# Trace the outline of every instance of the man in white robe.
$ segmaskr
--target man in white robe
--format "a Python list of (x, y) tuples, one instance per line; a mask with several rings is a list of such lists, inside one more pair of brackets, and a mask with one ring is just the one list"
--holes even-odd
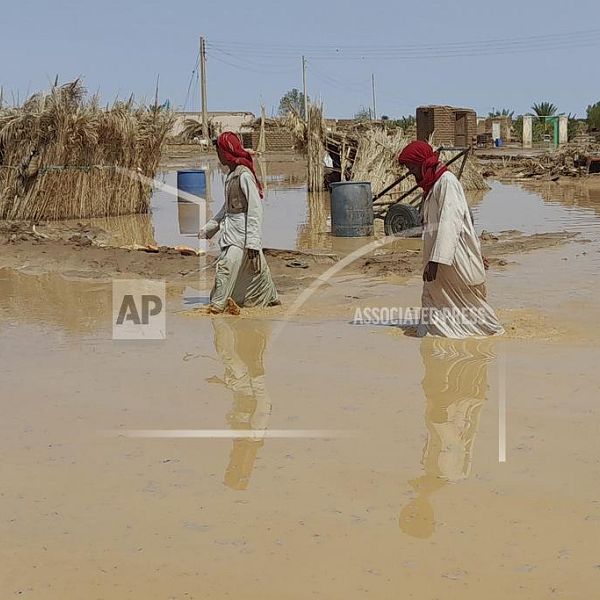
[(226, 311), (237, 313), (240, 306), (270, 306), (279, 304), (278, 295), (262, 250), (262, 227), (263, 211), (260, 185), (254, 171), (251, 157), (242, 147), (238, 137), (230, 131), (220, 135), (217, 144), (217, 150), (220, 161), (231, 169), (225, 181), (225, 203), (221, 209), (199, 232), (199, 238), (211, 238), (219, 231), (221, 253), (217, 262), (214, 286), (210, 296), (210, 311), (215, 314)]
[(480, 245), (462, 186), (456, 177), (442, 165), (430, 145), (419, 140), (408, 145), (399, 155), (399, 163), (406, 165), (424, 191), (422, 213), (424, 226), (423, 235), (423, 262), (424, 266), (421, 321), (418, 330), (419, 335), (429, 334), (452, 338), (495, 335), (502, 334), (504, 331), (493, 310), (486, 301), (485, 268)]

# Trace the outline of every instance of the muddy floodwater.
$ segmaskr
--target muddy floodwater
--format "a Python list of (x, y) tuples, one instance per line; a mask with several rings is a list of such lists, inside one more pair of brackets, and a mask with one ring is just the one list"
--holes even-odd
[[(589, 185), (575, 184), (559, 185), (551, 182), (528, 191), (519, 185), (490, 181), (490, 192), (472, 192), (468, 194), (479, 232), (484, 229), (495, 231), (515, 229), (527, 234), (566, 230), (582, 232), (599, 227), (595, 215), (600, 209), (600, 183)], [(364, 244), (364, 239), (334, 238), (331, 234), (329, 193), (307, 193), (303, 172), (297, 162), (291, 160), (264, 167), (263, 180), (265, 184), (263, 243), (265, 247), (298, 250), (329, 250), (344, 256)], [(113, 243), (118, 245), (153, 244), (170, 246), (183, 245), (197, 246), (197, 230), (223, 205), (225, 173), (212, 159), (191, 166), (203, 169), (206, 174), (206, 190), (201, 199), (190, 201), (177, 195), (177, 168), (165, 166), (156, 179), (157, 186), (152, 196), (150, 214), (87, 220), (113, 233)], [(377, 236), (384, 232), (381, 221), (376, 221)]]
[[(600, 595), (600, 471), (599, 404), (600, 188), (576, 184), (531, 186), (492, 182), (491, 190), (473, 203), (478, 229), (494, 232), (513, 228), (528, 233), (581, 231), (571, 243), (511, 256), (509, 264), (489, 271), (489, 297), (508, 329), (502, 339), (459, 341), (409, 338), (396, 327), (351, 324), (356, 309), (369, 306), (418, 307), (421, 287), (418, 274), (401, 280), (337, 273), (291, 312), (298, 294), (285, 295), (282, 310), (211, 319), (191, 315), (191, 308), (206, 301), (207, 283), (167, 286), (167, 335), (165, 340), (112, 340), (111, 281), (0, 269), (2, 489), (0, 493), (0, 597), (48, 600), (113, 599), (175, 600), (237, 598), (247, 600), (385, 598), (488, 600), (590, 600)], [(338, 250), (328, 231), (327, 199), (308, 197), (301, 184), (273, 181), (265, 202), (265, 246)], [(177, 199), (156, 195), (151, 217), (113, 220), (115, 235), (151, 237), (160, 244), (189, 243), (190, 226), (181, 226)], [(210, 209), (220, 208), (219, 172), (213, 173)]]

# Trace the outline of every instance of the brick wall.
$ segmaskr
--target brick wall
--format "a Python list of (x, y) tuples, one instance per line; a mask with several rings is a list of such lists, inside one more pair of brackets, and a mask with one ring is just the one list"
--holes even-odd
[(419, 140), (426, 141), (434, 128), (433, 107), (419, 107), (416, 112), (417, 134), (417, 139)]
[(456, 127), (457, 116), (464, 112), (466, 115), (465, 131), (466, 137), (466, 145), (470, 145), (477, 134), (477, 119), (475, 111), (468, 109), (457, 108), (448, 106), (430, 106), (417, 108), (416, 116), (417, 122), (417, 139), (423, 140), (427, 140), (432, 131), (435, 131), (433, 139), (433, 145), (457, 146)]
[(433, 141), (435, 145), (453, 146), (455, 143), (455, 114), (452, 108), (448, 107), (435, 107), (434, 112), (434, 124), (435, 132)]

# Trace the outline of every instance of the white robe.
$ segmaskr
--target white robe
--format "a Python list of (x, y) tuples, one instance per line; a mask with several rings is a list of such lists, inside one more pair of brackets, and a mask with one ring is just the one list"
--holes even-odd
[[(249, 169), (239, 165), (234, 172), (240, 175), (240, 185), (248, 203), (247, 212), (237, 213), (227, 213), (227, 201), (221, 209), (201, 230), (209, 239), (219, 232), (221, 253), (216, 266), (215, 283), (210, 296), (210, 302), (213, 307), (221, 311), (225, 309), (228, 298), (232, 298), (239, 306), (266, 306), (278, 303), (278, 295), (262, 250), (262, 230), (263, 206), (253, 174)], [(254, 273), (247, 250), (259, 250), (261, 270), (258, 274)], [(234, 171), (226, 177), (225, 190), (226, 198), (229, 192), (229, 185)]]
[(429, 261), (439, 263), (435, 281), (424, 282), (420, 332), (451, 338), (460, 338), (500, 334), (504, 332), (493, 310), (486, 301), (485, 272), (479, 239), (476, 234), (462, 186), (454, 174), (446, 172), (439, 178), (425, 200), (423, 206), (423, 262), (424, 268)]

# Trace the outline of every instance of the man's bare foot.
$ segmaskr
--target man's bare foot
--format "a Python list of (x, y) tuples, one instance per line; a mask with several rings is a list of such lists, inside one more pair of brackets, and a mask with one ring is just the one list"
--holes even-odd
[(240, 307), (237, 304), (231, 297), (227, 299), (227, 301), (225, 311), (233, 315), (239, 315), (241, 311)]

